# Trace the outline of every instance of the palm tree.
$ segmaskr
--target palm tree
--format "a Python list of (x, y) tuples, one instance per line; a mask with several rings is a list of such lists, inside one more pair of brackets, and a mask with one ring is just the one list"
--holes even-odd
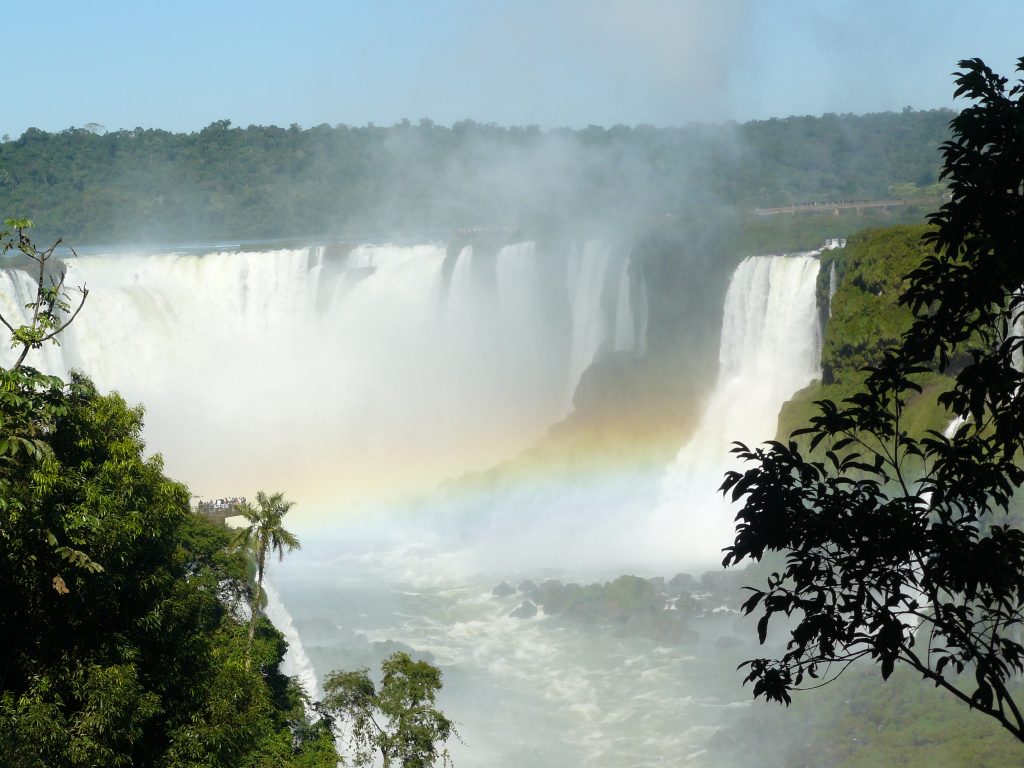
[(300, 548), (300, 542), (292, 533), (283, 528), (282, 517), (294, 506), (294, 502), (285, 500), (282, 491), (268, 496), (264, 491), (258, 491), (256, 499), (256, 506), (246, 503), (239, 505), (238, 510), (249, 522), (249, 526), (240, 531), (237, 542), (256, 558), (257, 576), (255, 593), (252, 601), (246, 653), (249, 655), (254, 635), (256, 618), (263, 592), (262, 586), (266, 568), (266, 554), (276, 551), (281, 562), (286, 549), (290, 552)]

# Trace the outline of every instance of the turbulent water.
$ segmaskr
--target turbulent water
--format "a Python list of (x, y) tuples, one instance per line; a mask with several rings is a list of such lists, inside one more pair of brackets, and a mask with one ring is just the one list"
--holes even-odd
[(373, 668), (392, 650), (413, 649), (443, 669), (445, 684), (440, 703), (457, 724), (465, 744), (450, 745), (457, 766), (609, 766), (703, 765), (699, 757), (725, 716), (750, 704), (732, 672), (746, 647), (715, 656), (718, 637), (731, 636), (736, 616), (726, 615), (699, 624), (701, 640), (683, 646), (542, 615), (526, 620), (509, 617), (520, 597), (497, 598), (490, 593), (500, 574), (488, 575), (466, 568), (459, 553), (440, 551), (432, 545), (410, 545), (363, 539), (321, 541), (289, 558), (271, 574), (303, 640), (303, 658), (296, 666), (312, 665), (320, 675), (332, 669)]
[(334, 539), (322, 528), (310, 534), (316, 545), (290, 558), (273, 576), (304, 642), (300, 667), (311, 665), (320, 674), (335, 668), (373, 667), (392, 650), (404, 648), (426, 654), (445, 671), (447, 711), (459, 724), (466, 743), (452, 746), (457, 763), (467, 766), (565, 766), (722, 765), (723, 746), (715, 736), (747, 710), (750, 694), (740, 687), (735, 665), (754, 653), (752, 628), (743, 626), (733, 610), (704, 616), (690, 624), (697, 637), (681, 644), (543, 614), (522, 621), (509, 615), (523, 597), (492, 595), (491, 588), (500, 581), (552, 578), (583, 581), (610, 579), (624, 571), (651, 572), (671, 561), (691, 570), (717, 560), (718, 538), (728, 530), (728, 514), (714, 492), (727, 463), (728, 440), (770, 438), (780, 404), (818, 374), (819, 335), (814, 291), (819, 263), (813, 253), (794, 257), (755, 257), (742, 263), (733, 277), (724, 306), (720, 373), (701, 425), (662, 480), (632, 476), (591, 478), (571, 486), (538, 485), (514, 494), (484, 494), (472, 500), (479, 515), (490, 518), (498, 507), (500, 519), (474, 530), (473, 537), (452, 541), (426, 527), (404, 537), (391, 525), (350, 528)]
[[(553, 253), (527, 241), (489, 250), (467, 246), (366, 244), (354, 248), (89, 256), (70, 262), (68, 282), (90, 286), (89, 304), (60, 349), (51, 348), (35, 363), (59, 373), (74, 365), (147, 407), (147, 439), (166, 455), (168, 472), (208, 497), (282, 488), (300, 503), (290, 521), (305, 547), (270, 569), (267, 610), (291, 643), (286, 667), (315, 694), (331, 669), (371, 666), (399, 647), (428, 655), (445, 673), (441, 705), (457, 722), (464, 741), (451, 747), (459, 766), (544, 766), (705, 765), (717, 731), (748, 703), (734, 670), (752, 635), (726, 610), (695, 621), (693, 638), (682, 644), (543, 615), (523, 620), (508, 616), (522, 598), (491, 595), (497, 581), (554, 578), (594, 581), (628, 572), (665, 575), (713, 564), (729, 530), (729, 514), (715, 496), (731, 440), (771, 438), (780, 404), (818, 374), (819, 333), (815, 298), (816, 256), (747, 258), (735, 272), (724, 303), (719, 376), (699, 428), (664, 474), (603, 467), (566, 481), (522, 477), (513, 489), (482, 489), (460, 500), (456, 516), (448, 503), (426, 498), (412, 514), (379, 499), (513, 456), (566, 414), (581, 375), (598, 358), (614, 351), (644, 354), (648, 293), (627, 250), (588, 240)], [(4, 316), (15, 316), (31, 294), (31, 281), (22, 273), (0, 272)], [(364, 515), (354, 519), (349, 511), (358, 500)]]

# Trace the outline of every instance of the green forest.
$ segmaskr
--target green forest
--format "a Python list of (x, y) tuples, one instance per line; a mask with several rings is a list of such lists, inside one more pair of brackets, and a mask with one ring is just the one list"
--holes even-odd
[(806, 202), (892, 198), (933, 201), (938, 189), (938, 145), (946, 137), (951, 110), (907, 111), (896, 113), (802, 117), (677, 128), (649, 126), (542, 130), (534, 126), (508, 128), (465, 121), (446, 127), (424, 120), (390, 126), (234, 127), (226, 119), (189, 134), (142, 128), (109, 132), (72, 128), (53, 134), (32, 128), (0, 145), (0, 211), (34, 217), (41, 241), (59, 236), (74, 244), (189, 243), (217, 240), (389, 234), (483, 227), (554, 228), (569, 222), (621, 223), (692, 214), (692, 209), (773, 207)]
[(190, 512), (187, 487), (164, 476), (160, 456), (144, 457), (142, 407), (130, 407), (116, 394), (101, 395), (87, 378), (77, 373), (66, 383), (25, 368), (2, 371), (0, 410), (4, 431), (0, 451), (0, 581), (4, 586), (3, 610), (0, 614), (0, 749), (5, 765), (21, 768), (152, 765), (180, 768), (262, 766), (328, 767), (337, 763), (328, 721), (308, 719), (303, 691), (278, 669), (288, 646), (280, 632), (260, 616), (251, 648), (246, 643), (245, 603), (250, 577), (246, 552), (232, 545), (233, 533)]

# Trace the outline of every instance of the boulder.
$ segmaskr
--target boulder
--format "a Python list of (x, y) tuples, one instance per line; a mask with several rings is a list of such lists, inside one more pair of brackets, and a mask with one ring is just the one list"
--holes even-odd
[(506, 582), (502, 582), (493, 588), (491, 594), (496, 597), (506, 597), (515, 593), (515, 589)]
[(526, 619), (532, 618), (536, 616), (538, 612), (536, 604), (529, 600), (524, 600), (518, 607), (511, 611), (508, 615), (513, 618)]

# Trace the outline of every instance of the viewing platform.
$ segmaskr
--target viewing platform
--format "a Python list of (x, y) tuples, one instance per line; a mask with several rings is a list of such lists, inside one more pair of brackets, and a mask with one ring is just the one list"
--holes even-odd
[(239, 508), (247, 503), (246, 497), (226, 497), (213, 500), (206, 500), (198, 498), (193, 508), (193, 512), (204, 517), (211, 522), (221, 525), (226, 525), (226, 518), (241, 514)]

